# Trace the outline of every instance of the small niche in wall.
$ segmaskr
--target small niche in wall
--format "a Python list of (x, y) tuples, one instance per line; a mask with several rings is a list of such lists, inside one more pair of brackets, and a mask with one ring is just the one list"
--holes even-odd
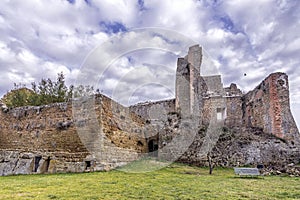
[(91, 165), (91, 161), (85, 161), (85, 170), (86, 170), (90, 169)]
[(137, 144), (139, 146), (144, 146), (144, 144), (140, 141), (138, 141)]
[(150, 156), (152, 156), (157, 157), (158, 155), (158, 141), (153, 139), (149, 141), (148, 144), (148, 151)]
[(40, 173), (47, 173), (49, 169), (50, 163), (50, 157), (47, 158), (47, 159), (40, 163), (41, 166), (39, 168)]
[(34, 165), (33, 172), (37, 172), (39, 165), (40, 161), (42, 158), (42, 156), (35, 156), (34, 161)]
[(285, 80), (281, 79), (280, 78), (277, 82), (278, 85), (281, 86), (285, 86), (286, 85)]
[(50, 158), (48, 157), (45, 161), (45, 172), (48, 172), (50, 164)]

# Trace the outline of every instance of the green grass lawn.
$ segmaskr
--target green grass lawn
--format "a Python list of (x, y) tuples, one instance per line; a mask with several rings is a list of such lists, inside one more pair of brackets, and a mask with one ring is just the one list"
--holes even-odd
[[(200, 168), (188, 166), (180, 164), (173, 164), (165, 168), (147, 173), (130, 173), (118, 170), (114, 170), (109, 172), (99, 172), (75, 174), (30, 175), (24, 175), (0, 177), (0, 199), (68, 199), (87, 199), (91, 200), (102, 199), (202, 199), (270, 199), (300, 199), (300, 178), (277, 176), (272, 176), (257, 178), (242, 178), (235, 176), (232, 169), (226, 169), (218, 168), (213, 171), (213, 175), (208, 175), (208, 168)], [(135, 170), (141, 167), (148, 167), (154, 164), (149, 161), (143, 161), (134, 163), (122, 169), (126, 171)]]

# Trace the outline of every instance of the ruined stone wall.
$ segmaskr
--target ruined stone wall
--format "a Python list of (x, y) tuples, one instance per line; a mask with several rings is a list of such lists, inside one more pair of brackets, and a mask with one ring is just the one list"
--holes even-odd
[(238, 128), (242, 127), (243, 123), (242, 125), (243, 110), (242, 108), (243, 102), (242, 95), (243, 95), (240, 89), (238, 89), (236, 84), (232, 83), (229, 87), (224, 88), (225, 92), (226, 106), (226, 113), (225, 126), (229, 127), (230, 128), (238, 127)]
[(135, 113), (140, 116), (144, 119), (154, 120), (158, 120), (162, 117), (165, 119), (167, 119), (167, 114), (170, 113), (175, 112), (175, 99), (169, 99), (171, 100), (167, 100), (152, 102), (142, 103), (131, 106), (129, 108), (130, 111)]
[(145, 127), (146, 123), (145, 119), (132, 112), (131, 113), (132, 108), (125, 107), (116, 102), (109, 98), (103, 95), (101, 95), (102, 110), (101, 114), (102, 118), (101, 123), (102, 121), (102, 128), (103, 132), (113, 145), (117, 147), (134, 150), (138, 153), (143, 153), (147, 152), (147, 144), (145, 138), (145, 131), (150, 131)]
[[(202, 126), (187, 151), (182, 154), (178, 159), (179, 162), (200, 165), (208, 165), (207, 160), (207, 152), (209, 152), (215, 164), (223, 166), (238, 166), (263, 164), (267, 166), (274, 167), (284, 166), (290, 163), (299, 163), (300, 159), (299, 140), (299, 134), (296, 126), (290, 111), (288, 82), (287, 75), (282, 73), (275, 73), (266, 78), (261, 84), (252, 91), (245, 95), (233, 84), (223, 90), (220, 76), (216, 76), (204, 77), (207, 87), (208, 92), (204, 95), (204, 101)], [(172, 141), (174, 133), (173, 129), (170, 125), (166, 127), (167, 132), (162, 134), (160, 138), (169, 143)], [(205, 146), (210, 146), (214, 149), (205, 152)], [(207, 137), (210, 141), (217, 141), (216, 143), (207, 144)], [(217, 124), (221, 125), (219, 129), (212, 129)], [(181, 128), (180, 123), (172, 126)], [(181, 121), (177, 119), (170, 122), (174, 122)], [(220, 124), (224, 118), (224, 124)], [(175, 152), (170, 152), (171, 156)], [(214, 136), (219, 137), (215, 140)], [(165, 154), (161, 156), (167, 157)]]
[(226, 113), (225, 126), (229, 127), (230, 128), (238, 127), (242, 127), (243, 124), (242, 123), (243, 112), (242, 107), (243, 103), (242, 98), (241, 96), (227, 96), (225, 97), (226, 101)]
[[(211, 158), (214, 165), (226, 167), (233, 167), (249, 165), (256, 166), (259, 164), (263, 164), (267, 168), (272, 168), (285, 167), (289, 164), (297, 164), (300, 160), (300, 151), (298, 146), (289, 144), (271, 135), (265, 134), (260, 130), (252, 128), (240, 128), (236, 130), (233, 129), (225, 130), (221, 133), (217, 143), (213, 147), (212, 151), (210, 153)], [(204, 139), (206, 135), (206, 130), (200, 130), (196, 136), (195, 139), (188, 149), (178, 160), (180, 162), (202, 166), (208, 166), (208, 160), (207, 155), (199, 151), (201, 149), (205, 146)]]
[(0, 131), (1, 135), (0, 145), (2, 149), (8, 149), (12, 150), (21, 149), (27, 151), (33, 151), (38, 150), (52, 152), (69, 152), (71, 153), (86, 152), (85, 148), (81, 143), (80, 139), (76, 133), (76, 128), (73, 123), (71, 111), (71, 105), (66, 103), (61, 103), (59, 104), (55, 104), (37, 107), (23, 107), (10, 110), (6, 113), (0, 112), (1, 127)]
[(203, 76), (204, 81), (207, 86), (208, 89), (207, 94), (207, 95), (211, 96), (212, 95), (224, 95), (224, 91), (222, 82), (221, 77), (220, 75), (217, 75), (213, 76)]
[(241, 90), (238, 88), (236, 84), (232, 83), (231, 84), (229, 87), (224, 88), (225, 92), (225, 95), (228, 96), (232, 97), (233, 96), (241, 96), (243, 95)]
[[(133, 113), (129, 112), (129, 108), (124, 107), (102, 95), (96, 97), (94, 107), (97, 119), (91, 119), (91, 115), (86, 115), (86, 119), (74, 119), (72, 115), (72, 103), (59, 103), (50, 105), (35, 107), (24, 107), (12, 109), (6, 112), (0, 111), (1, 128), (0, 131), (0, 175), (17, 174), (44, 173), (71, 172), (81, 172), (89, 170), (107, 170), (125, 164), (138, 158), (142, 152), (147, 152), (146, 140), (144, 138), (142, 128), (145, 122), (139, 117)], [(83, 144), (83, 141), (90, 139), (89, 136), (100, 148), (98, 152), (100, 156), (91, 154), (90, 149), (87, 148), (87, 143)], [(93, 130), (95, 125), (100, 128), (97, 130)], [(97, 141), (99, 134), (102, 138), (102, 140)], [(82, 134), (77, 133), (79, 128)], [(86, 129), (86, 133), (81, 131)], [(86, 113), (91, 112), (88, 109)]]
[(299, 138), (299, 133), (292, 115), (290, 110), (289, 93), (288, 76), (283, 73), (274, 73), (269, 75), (266, 79), (253, 90), (248, 93), (244, 96), (244, 101), (243, 108), (244, 112), (243, 121), (244, 125), (248, 127), (258, 127), (262, 129), (265, 133), (270, 133), (278, 137), (289, 140), (293, 140)]
[(0, 146), (1, 150), (0, 165), (0, 175), (39, 172), (45, 172), (78, 171), (84, 171), (85, 167), (84, 159), (89, 155), (89, 153), (76, 133), (76, 129), (73, 122), (71, 112), (71, 105), (66, 103), (62, 103), (58, 104), (36, 107), (25, 107), (12, 109), (5, 113), (0, 111), (1, 128), (0, 131)]
[[(147, 143), (152, 140), (156, 143), (157, 143), (159, 135), (163, 132), (164, 124), (167, 122), (169, 113), (170, 114), (175, 113), (175, 99), (169, 99), (171, 100), (166, 100), (154, 102), (149, 102), (137, 104), (129, 107), (129, 110), (134, 113), (141, 117), (145, 120), (144, 135)], [(148, 148), (147, 151), (149, 150)]]
[(206, 126), (217, 121), (225, 120), (226, 116), (227, 118), (226, 112), (227, 108), (226, 103), (226, 101), (224, 97), (224, 90), (220, 75), (215, 75), (217, 76), (209, 76), (203, 77), (204, 81), (204, 85), (205, 84), (207, 88), (207, 92), (203, 95), (204, 97), (202, 124)]
[[(221, 127), (212, 131), (212, 132), (208, 129), (214, 127), (201, 127), (193, 138), (193, 140), (187, 149), (183, 151), (182, 143), (173, 142), (175, 137), (179, 137), (186, 128), (178, 115), (175, 114), (170, 116), (170, 119), (164, 130), (160, 135), (159, 141), (160, 145), (160, 149), (158, 152), (158, 158), (165, 160), (174, 161), (176, 155), (176, 161), (201, 166), (208, 166), (208, 152), (205, 152), (207, 146), (211, 148), (209, 152), (213, 163), (218, 166), (231, 167), (250, 165), (255, 166), (262, 163), (266, 167), (277, 167), (286, 166), (291, 163), (299, 163), (300, 159), (300, 150), (298, 144), (290, 144), (270, 134), (264, 133), (261, 129), (255, 128), (238, 127), (230, 128)], [(210, 144), (207, 143), (209, 134), (217, 135), (217, 141)]]
[[(0, 102), (0, 175), (17, 174), (70, 172), (80, 172), (96, 170), (107, 170), (120, 166), (144, 156), (150, 149), (151, 140), (153, 153), (158, 145), (158, 158), (195, 164), (205, 163), (208, 158), (204, 157), (210, 152), (214, 160), (218, 165), (231, 166), (262, 163), (267, 164), (286, 164), (290, 162), (299, 163), (300, 159), (300, 153), (299, 149), (300, 139), (299, 133), (290, 110), (288, 78), (285, 73), (273, 73), (258, 86), (244, 96), (234, 83), (224, 89), (220, 75), (203, 77), (199, 76), (202, 57), (202, 48), (197, 45), (190, 47), (187, 57), (178, 59), (176, 77), (176, 95), (175, 99), (139, 104), (128, 107), (123, 106), (103, 95), (79, 98), (70, 103), (60, 103), (44, 106), (9, 109)], [(185, 145), (185, 149), (179, 148)], [(190, 142), (189, 138), (195, 139)]]
[(208, 97), (204, 99), (204, 103), (203, 114), (202, 123), (204, 126), (208, 126), (212, 120), (212, 122), (214, 122), (216, 121), (218, 109), (222, 109), (220, 111), (222, 114), (222, 119), (225, 119), (226, 117), (226, 102), (224, 97), (220, 96), (216, 96), (212, 97)]

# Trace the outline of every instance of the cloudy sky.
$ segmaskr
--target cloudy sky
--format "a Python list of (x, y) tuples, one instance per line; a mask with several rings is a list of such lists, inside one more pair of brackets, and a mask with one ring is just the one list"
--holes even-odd
[[(55, 79), (57, 73), (64, 72), (68, 84), (74, 84), (84, 69), (93, 51), (112, 38), (129, 33), (137, 28), (154, 27), (170, 30), (183, 35), (201, 45), (206, 51), (222, 76), (224, 85), (234, 82), (244, 91), (249, 91), (257, 85), (270, 73), (280, 71), (289, 74), (292, 110), (299, 125), (300, 123), (300, 70), (296, 70), (300, 65), (300, 1), (294, 0), (197, 0), (50, 0), (46, 1), (34, 0), (23, 1), (15, 0), (1, 0), (0, 7), (0, 96), (12, 88), (13, 83), (23, 83), (30, 87), (30, 83), (34, 81), (38, 82), (42, 78), (50, 78)], [(126, 47), (135, 50), (119, 56), (110, 62), (109, 67), (99, 73), (98, 89), (111, 96), (117, 88), (129, 88), (133, 85), (137, 86), (130, 94), (129, 104), (146, 100), (165, 99), (174, 96), (174, 87), (176, 60), (178, 56), (183, 56), (187, 50), (186, 46), (181, 46), (182, 50), (169, 48), (160, 50), (151, 48), (139, 50), (136, 44), (145, 41), (166, 46), (169, 40), (156, 35), (142, 35), (142, 37), (136, 37), (134, 41), (126, 43)], [(122, 97), (125, 91), (119, 89), (117, 93)]]

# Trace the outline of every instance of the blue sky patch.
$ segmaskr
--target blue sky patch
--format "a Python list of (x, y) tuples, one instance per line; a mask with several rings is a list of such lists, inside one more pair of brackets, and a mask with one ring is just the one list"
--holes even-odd
[(70, 3), (73, 4), (75, 4), (76, 0), (66, 0)]
[(166, 42), (170, 44), (173, 44), (180, 45), (180, 42), (175, 40), (170, 40), (170, 39), (165, 37), (164, 35), (157, 33), (153, 33), (152, 36), (154, 37), (158, 37), (165, 41)]
[(92, 3), (91, 0), (84, 0), (87, 5), (91, 6)]
[(127, 31), (127, 28), (122, 23), (118, 22), (107, 22), (101, 21), (99, 24), (99, 25), (103, 30), (105, 32), (110, 34), (113, 33), (123, 32)]
[(223, 16), (219, 18), (220, 20), (223, 24), (224, 29), (229, 31), (233, 31), (235, 27), (234, 24), (231, 19), (227, 16)]
[(145, 10), (144, 4), (144, 0), (138, 0), (139, 11), (140, 10)]

